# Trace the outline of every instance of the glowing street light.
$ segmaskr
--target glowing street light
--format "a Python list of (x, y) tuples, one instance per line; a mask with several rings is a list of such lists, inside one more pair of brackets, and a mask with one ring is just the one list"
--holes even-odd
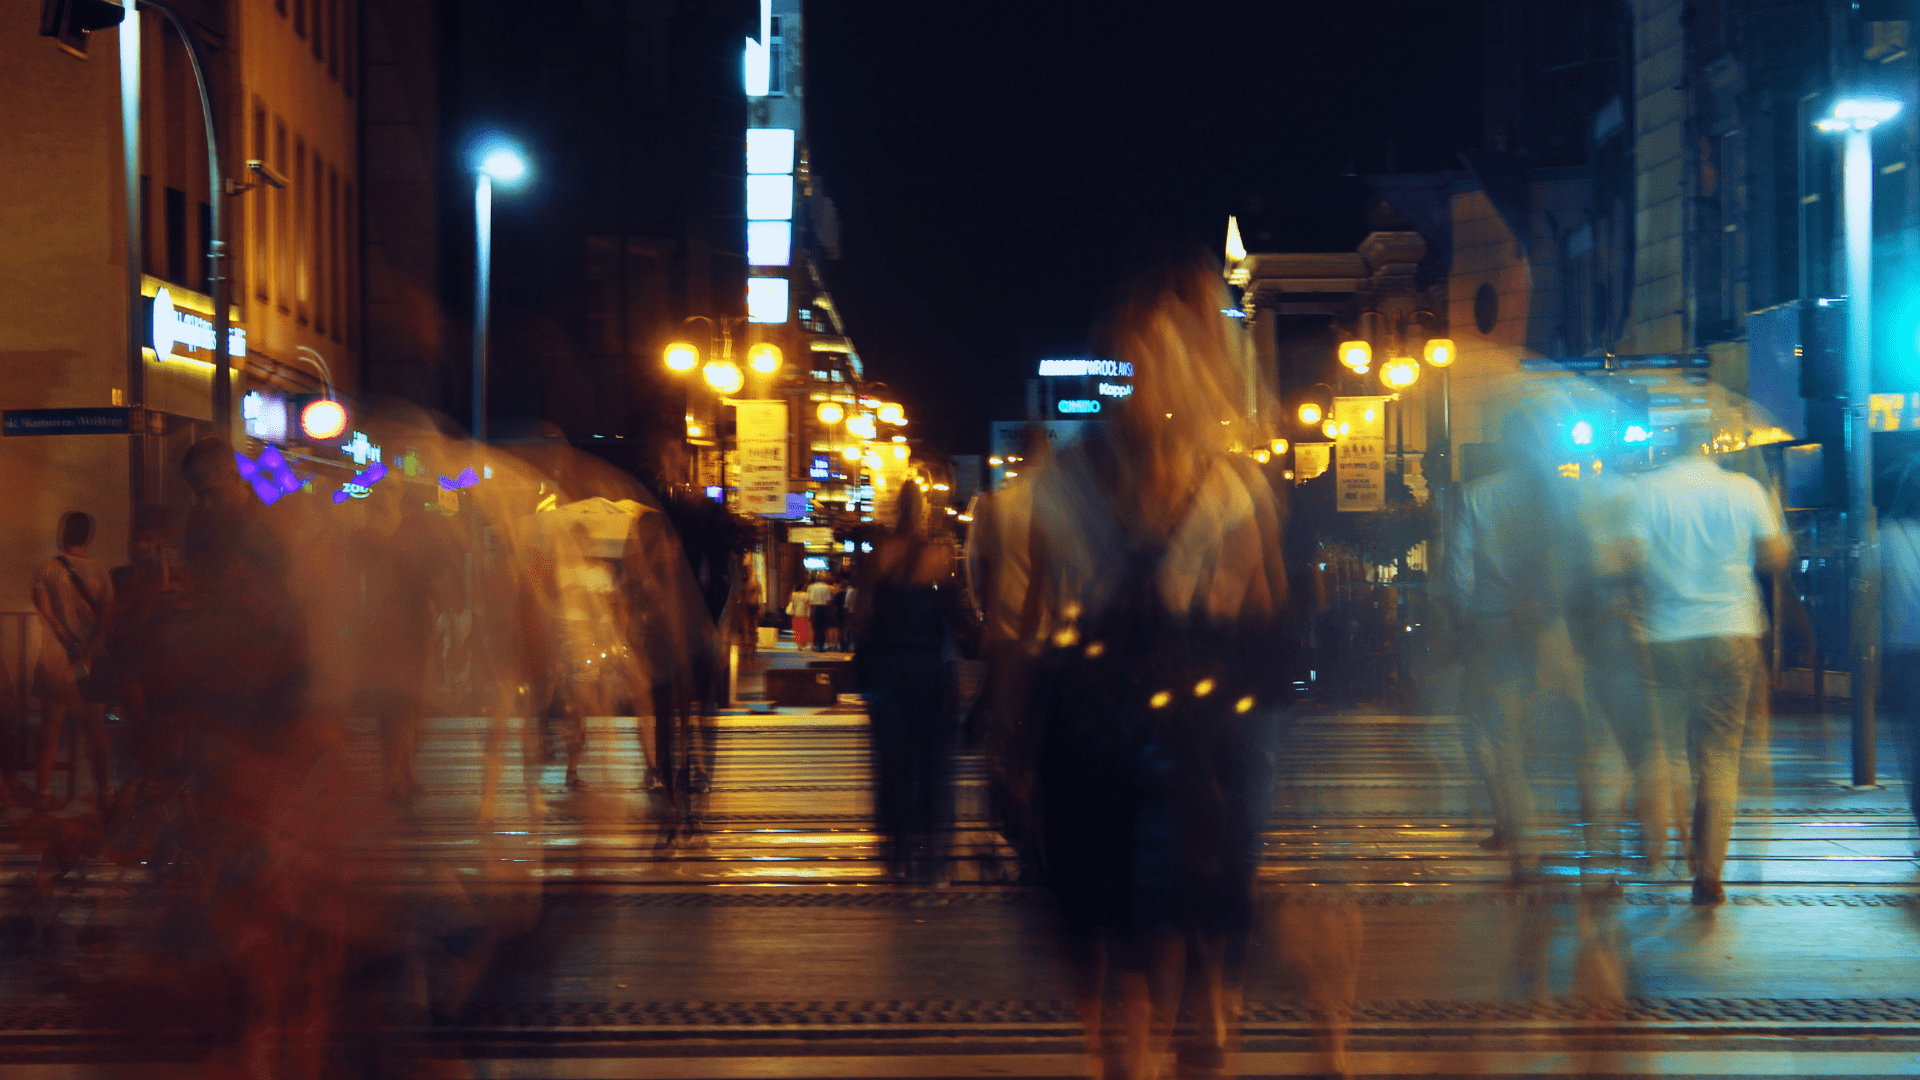
[(1301, 423), (1310, 426), (1320, 423), (1324, 415), (1322, 407), (1316, 402), (1309, 401), (1299, 405), (1298, 413)]
[(710, 386), (722, 395), (730, 395), (740, 390), (744, 382), (744, 377), (738, 365), (728, 360), (716, 360), (708, 363), (703, 370), (704, 378)]
[(476, 216), (476, 274), (472, 408), (472, 433), (475, 441), (484, 442), (486, 437), (488, 328), (490, 309), (491, 228), (493, 187), (496, 182), (511, 187), (523, 179), (529, 171), (525, 159), (510, 142), (493, 137), (477, 147), (474, 155), (476, 182), (475, 210)]
[(822, 423), (830, 425), (839, 423), (845, 416), (845, 409), (836, 402), (829, 401), (821, 404), (817, 411), (817, 416)]
[(1852, 776), (1856, 788), (1876, 785), (1875, 693), (1879, 683), (1879, 609), (1880, 572), (1877, 551), (1877, 530), (1872, 507), (1873, 451), (1869, 425), (1872, 351), (1873, 167), (1870, 130), (1898, 115), (1902, 107), (1899, 101), (1865, 96), (1841, 98), (1816, 126), (1823, 131), (1844, 133), (1845, 141), (1842, 172), (1847, 295), (1846, 431), (1848, 487), (1847, 536), (1853, 556), (1850, 567), (1852, 672), (1855, 685), (1863, 689), (1851, 695)]
[(1277, 438), (1270, 441), (1270, 450), (1272, 454), (1279, 455), (1287, 453), (1289, 445), (1288, 440), (1281, 438)]
[(665, 364), (672, 371), (682, 373), (690, 371), (698, 364), (699, 354), (695, 346), (682, 342), (677, 342), (667, 346), (664, 353)]
[(1365, 374), (1371, 365), (1371, 345), (1363, 340), (1349, 340), (1341, 343), (1338, 350), (1340, 362), (1358, 374)]
[(902, 406), (893, 403), (889, 403), (882, 406), (878, 413), (878, 418), (882, 421), (891, 425), (903, 425), (907, 422)]
[(778, 346), (769, 342), (761, 342), (750, 347), (747, 353), (749, 366), (756, 372), (762, 374), (773, 374), (779, 370), (783, 361), (783, 354)]
[(1437, 368), (1444, 368), (1450, 365), (1457, 354), (1454, 343), (1450, 338), (1433, 338), (1426, 342), (1423, 351), (1423, 358), (1428, 365)]
[(850, 444), (842, 449), (841, 453), (844, 459), (850, 462), (860, 460), (863, 453), (862, 449), (857, 445)]
[(1390, 388), (1397, 390), (1413, 385), (1420, 376), (1420, 364), (1409, 357), (1400, 357), (1389, 360), (1382, 366), (1380, 376), (1383, 383)]
[(1324, 436), (1329, 439), (1334, 439), (1338, 437), (1340, 433), (1340, 425), (1332, 419), (1328, 419), (1322, 424), (1321, 429)]

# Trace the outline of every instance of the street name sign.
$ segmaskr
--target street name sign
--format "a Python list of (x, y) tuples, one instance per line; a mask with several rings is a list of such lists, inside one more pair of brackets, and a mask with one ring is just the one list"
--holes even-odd
[(147, 426), (146, 410), (127, 407), (80, 408), (6, 410), (0, 414), (0, 434), (15, 436), (97, 434), (127, 434), (145, 431)]

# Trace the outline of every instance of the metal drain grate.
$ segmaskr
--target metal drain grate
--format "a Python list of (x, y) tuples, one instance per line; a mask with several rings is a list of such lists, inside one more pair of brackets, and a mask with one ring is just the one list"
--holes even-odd
[[(993, 1027), (1008, 1025), (1072, 1025), (1078, 1021), (1073, 1005), (1058, 1001), (894, 1001), (848, 1002), (489, 1003), (472, 1005), (452, 1026), (466, 1029), (706, 1028), (898, 1026)], [(1920, 1025), (1920, 999), (1658, 999), (1603, 1003), (1565, 999), (1515, 1002), (1392, 1000), (1355, 1003), (1352, 1014), (1355, 1025), (1552, 1023), (1656, 1025)], [(1315, 1019), (1306, 1001), (1252, 1003), (1243, 1017), (1247, 1026), (1311, 1026)]]

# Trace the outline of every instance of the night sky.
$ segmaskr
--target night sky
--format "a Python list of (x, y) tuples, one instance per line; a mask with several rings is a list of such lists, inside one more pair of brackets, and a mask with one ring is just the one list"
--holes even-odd
[(1125, 5), (1066, 0), (929, 5), (813, 0), (808, 5), (808, 119), (813, 168), (841, 210), (845, 258), (827, 266), (829, 283), (872, 379), (886, 381), (915, 417), (915, 431), (953, 453), (983, 452), (989, 420), (1021, 418), (1021, 386), (1033, 357), (1082, 355), (1087, 328), (1140, 250), (1170, 239), (1191, 239), (1219, 251), (1228, 214), (1257, 215), (1272, 235), (1245, 237), (1251, 250), (1350, 250), (1363, 235), (1364, 191), (1351, 173), (1457, 168), (1456, 151), (1476, 148), (1480, 134), (1477, 3), (1472, 0), (1385, 0), (1324, 3), (1260, 0)]

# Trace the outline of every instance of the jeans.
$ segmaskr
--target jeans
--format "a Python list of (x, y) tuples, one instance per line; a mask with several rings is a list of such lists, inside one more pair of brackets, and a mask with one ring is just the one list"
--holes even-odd
[(1662, 720), (1684, 726), (1695, 795), (1691, 842), (1697, 881), (1720, 883), (1737, 805), (1742, 747), (1748, 725), (1753, 686), (1761, 665), (1758, 641), (1750, 636), (1695, 638), (1649, 644)]
[(829, 607), (825, 605), (810, 605), (811, 620), (814, 636), (813, 646), (815, 651), (825, 651), (827, 631), (830, 626), (829, 617)]

